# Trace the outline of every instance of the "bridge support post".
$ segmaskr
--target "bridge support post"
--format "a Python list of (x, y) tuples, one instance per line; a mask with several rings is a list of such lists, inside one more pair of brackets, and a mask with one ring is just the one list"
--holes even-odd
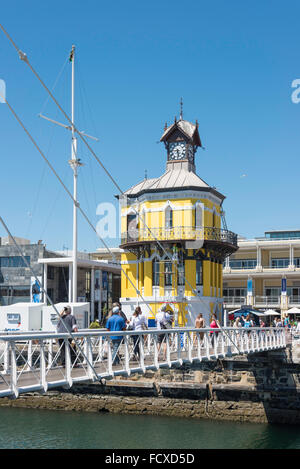
[(157, 334), (154, 334), (153, 339), (154, 355), (154, 365), (158, 371), (159, 368), (158, 353), (158, 347)]
[(10, 345), (11, 351), (11, 389), (13, 393), (15, 398), (18, 398), (19, 394), (19, 392), (17, 384), (17, 363), (16, 356), (15, 343), (13, 342), (12, 341)]
[(92, 341), (90, 337), (86, 337), (85, 342), (86, 342), (85, 346), (86, 345), (85, 349), (86, 351), (85, 353), (87, 358), (86, 359), (85, 358), (87, 367), (88, 373), (88, 377), (93, 381), (97, 380), (96, 379), (95, 374), (92, 367), (93, 359), (92, 345)]
[(169, 333), (166, 333), (165, 337), (166, 343), (166, 357), (169, 368), (171, 368), (172, 365), (171, 364), (170, 347), (170, 338)]
[(45, 348), (45, 344), (42, 338), (39, 342), (40, 350), (40, 381), (44, 392), (46, 392), (48, 390), (48, 386), (46, 378), (46, 365)]
[(144, 360), (145, 356), (144, 347), (144, 339), (143, 335), (140, 335), (139, 338), (139, 347), (140, 355), (139, 353), (140, 366), (143, 372), (144, 374), (145, 372), (145, 364)]
[(10, 351), (9, 342), (7, 341), (5, 341), (4, 358), (4, 374), (7, 374), (9, 370), (9, 359)]
[(181, 366), (182, 363), (181, 352), (181, 340), (182, 334), (181, 332), (177, 332), (177, 359)]
[(112, 366), (112, 352), (111, 348), (112, 346), (112, 342), (110, 338), (108, 340), (108, 351), (107, 355), (108, 367), (108, 371), (109, 375), (114, 376), (114, 374)]
[(193, 347), (191, 333), (187, 332), (186, 333), (187, 338), (188, 352), (188, 360), (191, 364), (193, 362), (192, 353), (192, 345)]
[(71, 359), (70, 344), (68, 339), (66, 338), (64, 339), (65, 343), (65, 363), (66, 381), (67, 381), (69, 386), (71, 387), (73, 383), (71, 373), (71, 366), (72, 368)]
[(128, 376), (130, 376), (131, 372), (130, 365), (130, 361), (129, 344), (129, 338), (127, 334), (126, 336), (124, 336), (125, 355), (125, 369)]
[(29, 340), (27, 352), (27, 364), (28, 362), (27, 368), (29, 371), (32, 367), (32, 340)]

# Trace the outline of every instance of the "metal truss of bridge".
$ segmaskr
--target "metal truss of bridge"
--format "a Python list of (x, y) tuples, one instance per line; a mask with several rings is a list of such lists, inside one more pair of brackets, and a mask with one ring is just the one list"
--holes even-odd
[[(212, 360), (239, 355), (284, 348), (286, 344), (285, 328), (252, 328), (247, 330), (239, 328), (223, 328), (215, 332), (209, 329), (185, 329), (181, 328), (161, 331), (156, 329), (143, 331), (126, 331), (114, 333), (102, 330), (83, 330), (73, 335), (75, 342), (71, 340), (69, 334), (47, 333), (32, 333), (24, 334), (10, 333), (0, 335), (0, 397), (10, 396), (16, 398), (22, 393), (31, 392), (46, 392), (51, 388), (70, 387), (76, 383), (91, 382), (104, 379), (112, 379), (117, 376), (127, 376), (161, 368), (170, 368), (184, 364)], [(113, 340), (116, 336), (122, 339)]]

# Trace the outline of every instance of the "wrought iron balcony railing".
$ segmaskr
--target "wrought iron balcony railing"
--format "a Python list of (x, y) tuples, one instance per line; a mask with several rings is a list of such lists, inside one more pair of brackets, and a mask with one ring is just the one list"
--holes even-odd
[(198, 228), (187, 226), (176, 226), (169, 228), (162, 227), (146, 228), (133, 228), (121, 234), (121, 245), (157, 241), (155, 240), (164, 241), (180, 241), (178, 240), (193, 241), (200, 240), (226, 243), (237, 247), (237, 234), (227, 230), (211, 227), (206, 227)]

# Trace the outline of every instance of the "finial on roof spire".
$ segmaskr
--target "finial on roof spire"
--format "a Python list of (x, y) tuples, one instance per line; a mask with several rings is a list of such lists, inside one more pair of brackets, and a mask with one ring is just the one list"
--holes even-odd
[(164, 131), (167, 130), (167, 121), (165, 124)]
[(145, 169), (145, 181), (147, 178), (147, 169)]
[(180, 120), (184, 119), (183, 118), (183, 101), (181, 96), (180, 105)]
[(176, 124), (177, 120), (176, 116), (175, 115), (174, 121)]

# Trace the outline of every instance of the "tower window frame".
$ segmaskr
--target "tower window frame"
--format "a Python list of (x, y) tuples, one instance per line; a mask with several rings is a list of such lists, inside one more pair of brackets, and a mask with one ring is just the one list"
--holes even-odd
[(164, 283), (165, 287), (172, 287), (173, 285), (173, 265), (171, 261), (166, 261), (164, 264)]
[(165, 229), (172, 229), (173, 227), (173, 210), (171, 206), (169, 205), (168, 205), (165, 210)]
[(152, 261), (152, 286), (160, 286), (160, 263), (159, 259), (155, 258)]
[(197, 259), (196, 262), (196, 286), (202, 286), (203, 284), (203, 262), (201, 259)]
[(185, 265), (184, 261), (180, 261), (178, 264), (177, 269), (177, 282), (178, 286), (184, 286), (185, 284)]

